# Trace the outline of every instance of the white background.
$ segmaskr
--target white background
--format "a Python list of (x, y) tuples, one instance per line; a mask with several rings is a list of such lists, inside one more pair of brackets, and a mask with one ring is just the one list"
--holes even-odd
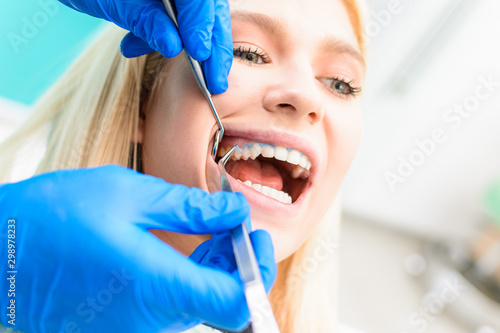
[[(496, 87), (493, 95), (482, 101), (469, 118), (464, 120), (459, 128), (453, 129), (443, 119), (444, 114), (457, 103), (462, 103), (469, 97), (474, 95), (481, 78), (491, 77), (500, 84), (500, 0), (461, 1), (453, 0), (425, 1), (407, 0), (399, 1), (400, 9), (370, 42), (368, 46), (369, 57), (367, 83), (365, 88), (364, 113), (364, 136), (359, 152), (346, 181), (344, 189), (344, 207), (349, 212), (386, 225), (434, 238), (464, 237), (483, 216), (482, 196), (492, 180), (500, 178), (500, 86)], [(393, 192), (384, 176), (388, 172), (397, 172), (400, 156), (407, 158), (418, 149), (414, 141), (430, 138), (434, 128), (443, 128), (448, 138), (402, 183), (397, 183)], [(371, 21), (380, 22), (376, 14), (388, 10), (388, 0), (371, 1)], [(366, 30), (367, 35), (374, 33)]]

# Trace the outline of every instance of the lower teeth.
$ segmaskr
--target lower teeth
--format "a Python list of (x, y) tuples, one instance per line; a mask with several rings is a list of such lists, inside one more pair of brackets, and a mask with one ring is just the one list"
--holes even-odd
[(286, 204), (290, 204), (292, 203), (292, 199), (290, 195), (285, 192), (281, 191), (265, 186), (263, 186), (259, 184), (252, 184), (250, 180), (244, 181), (244, 182), (238, 179), (238, 181), (251, 188), (267, 196)]

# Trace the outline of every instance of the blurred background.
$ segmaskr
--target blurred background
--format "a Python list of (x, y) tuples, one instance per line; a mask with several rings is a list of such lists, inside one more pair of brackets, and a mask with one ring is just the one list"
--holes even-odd
[[(454, 333), (500, 333), (500, 19), (500, 0), (368, 0), (364, 27), (368, 56), (367, 82), (364, 91), (364, 136), (360, 149), (343, 187), (344, 222), (340, 248), (341, 260), (340, 320), (369, 333), (449, 332)], [(89, 39), (105, 22), (69, 10), (54, 0), (25, 0), (21, 3), (11, 1), (2, 4), (0, 46), (0, 141), (9, 135), (29, 114), (31, 105), (65, 70), (87, 44)]]
[(500, 0), (370, 0), (364, 32), (368, 43), (368, 72), (364, 95), (364, 137), (358, 154), (343, 188), (344, 217), (340, 248), (342, 260), (340, 300), (340, 320), (369, 332), (379, 333), (448, 332), (500, 333), (500, 226), (498, 184), (500, 170)]

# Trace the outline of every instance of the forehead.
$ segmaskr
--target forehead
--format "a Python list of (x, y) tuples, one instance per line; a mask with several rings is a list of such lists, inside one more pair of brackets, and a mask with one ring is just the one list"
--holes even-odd
[(272, 18), (284, 28), (285, 32), (298, 38), (303, 37), (312, 42), (315, 40), (321, 40), (325, 38), (331, 37), (345, 41), (357, 49), (359, 49), (356, 37), (349, 19), (348, 13), (341, 0), (234, 0), (229, 0), (230, 4), (233, 20), (238, 20), (243, 17), (238, 12), (250, 12), (263, 14)]

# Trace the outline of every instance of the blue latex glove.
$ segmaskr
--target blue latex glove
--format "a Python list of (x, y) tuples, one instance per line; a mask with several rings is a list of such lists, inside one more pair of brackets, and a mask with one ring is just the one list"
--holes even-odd
[[(239, 274), (233, 250), (231, 235), (230, 231), (214, 234), (211, 239), (204, 242), (191, 254), (189, 258), (201, 264), (211, 267), (223, 270), (232, 274), (235, 278), (239, 279)], [(266, 290), (268, 293), (273, 284), (277, 268), (275, 262), (270, 262), (269, 265), (262, 265), (260, 266), (264, 284)], [(264, 230), (257, 230), (250, 233), (250, 238), (253, 244), (264, 244), (271, 243), (270, 234)], [(274, 252), (272, 247), (254, 247), (255, 254), (259, 262), (267, 257), (274, 258)]]
[[(237, 280), (241, 282), (233, 250), (231, 235), (229, 231), (214, 234), (211, 239), (204, 242), (191, 254), (189, 258), (203, 265), (228, 272)], [(268, 244), (272, 242), (269, 233), (263, 230), (257, 230), (249, 234), (251, 241), (254, 246), (254, 251), (258, 262), (269, 262), (269, 265), (260, 265), (263, 280), (266, 291), (269, 292), (276, 276), (277, 268), (275, 262), (270, 262), (267, 258), (274, 258), (274, 252), (272, 246), (262, 246), (258, 244)], [(250, 315), (246, 307), (243, 312), (233, 314), (241, 322), (247, 321)], [(239, 332), (248, 326), (248, 323), (236, 330)], [(220, 304), (224, 307), (226, 305)], [(224, 309), (220, 309), (219, 312)]]
[[(10, 277), (15, 277), (15, 329), (27, 332), (154, 332), (180, 332), (204, 322), (230, 330), (237, 330), (248, 325), (248, 309), (245, 302), (243, 287), (233, 267), (218, 262), (231, 261), (230, 244), (225, 237), (229, 230), (249, 218), (249, 205), (241, 193), (218, 192), (210, 194), (199, 189), (169, 184), (160, 179), (117, 166), (106, 166), (97, 168), (61, 171), (44, 174), (15, 184), (7, 184), (0, 187), (0, 221), (2, 245), (0, 250), (1, 322), (9, 328), (7, 309), (12, 299), (7, 292), (12, 287)], [(190, 259), (180, 254), (146, 230), (152, 228), (184, 233), (204, 234), (219, 233), (211, 240), (203, 243)], [(264, 231), (255, 231), (250, 234), (266, 286), (272, 285), (276, 272), (273, 251), (269, 235)], [(15, 267), (8, 267), (7, 239), (15, 240)], [(8, 229), (15, 229), (15, 239), (10, 236)], [(13, 270), (18, 273), (6, 273)]]
[(202, 62), (207, 81), (208, 89), (214, 94), (224, 93), (228, 88), (227, 79), (232, 63), (233, 51), (229, 5), (227, 0), (176, 0), (175, 2), (178, 14), (177, 18), (179, 26), (180, 36), (175, 26), (168, 17), (162, 0), (58, 0), (62, 3), (72, 8), (89, 15), (107, 20), (131, 32), (122, 41), (121, 48), (123, 56), (134, 57), (149, 53), (155, 50), (168, 58), (174, 57), (181, 52), (183, 44), (190, 55), (195, 59)]

